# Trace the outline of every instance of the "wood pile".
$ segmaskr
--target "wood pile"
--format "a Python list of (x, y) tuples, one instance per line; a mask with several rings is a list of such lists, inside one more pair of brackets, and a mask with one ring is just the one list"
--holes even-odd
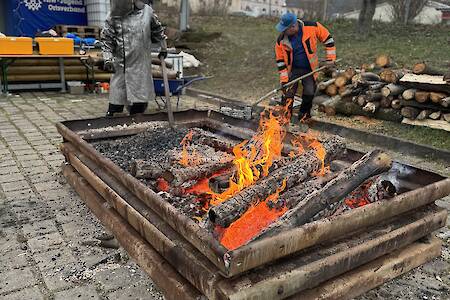
[(364, 65), (357, 69), (351, 67), (341, 71), (328, 72), (328, 77), (318, 84), (318, 95), (321, 99), (318, 109), (330, 116), (338, 113), (346, 115), (362, 115), (392, 121), (403, 121), (408, 124), (415, 120), (415, 125), (440, 124), (444, 127), (450, 127), (450, 88), (450, 83), (444, 73), (434, 69), (423, 62), (415, 64), (411, 70), (394, 68), (391, 59), (385, 55), (380, 55), (374, 64)]

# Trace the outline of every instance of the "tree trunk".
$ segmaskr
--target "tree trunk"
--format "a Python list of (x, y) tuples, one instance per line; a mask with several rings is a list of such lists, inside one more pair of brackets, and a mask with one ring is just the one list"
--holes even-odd
[(319, 110), (323, 112), (327, 115), (329, 116), (333, 116), (336, 114), (336, 110), (335, 108), (337, 104), (341, 101), (342, 101), (342, 97), (340, 95), (336, 95), (329, 100), (319, 105)]
[(404, 86), (400, 85), (392, 84), (390, 84), (382, 88), (382, 92), (383, 96), (387, 97), (390, 96), (397, 96), (401, 94), (405, 91), (406, 88)]
[(407, 106), (409, 107), (404, 107), (401, 109), (401, 113), (403, 117), (413, 120), (415, 120), (419, 114), (420, 112), (420, 110), (416, 108)]
[(376, 65), (382, 68), (383, 68), (387, 67), (391, 65), (391, 60), (389, 56), (384, 54), (382, 55), (377, 56), (376, 61)]
[(428, 118), (432, 112), (431, 110), (422, 110), (416, 118), (416, 120), (424, 120)]
[(384, 108), (390, 108), (393, 100), (389, 97), (383, 97), (380, 102), (381, 107)]
[(424, 62), (420, 63), (418, 63), (414, 65), (413, 69), (413, 73), (419, 75), (423, 74), (432, 75), (437, 75), (441, 76), (445, 74), (444, 73), (435, 69), (434, 69), (429, 66)]
[(415, 93), (418, 91), (415, 89), (408, 89), (403, 92), (402, 96), (404, 100), (411, 100), (415, 99)]
[(392, 108), (397, 110), (401, 109), (402, 105), (400, 100), (396, 99), (394, 100), (392, 100), (391, 105)]
[[(272, 172), (268, 177), (262, 179), (251, 186), (243, 190), (225, 202), (209, 210), (209, 218), (211, 222), (222, 227), (227, 227), (245, 213), (252, 204), (258, 201), (262, 201), (270, 195), (274, 194), (280, 186), (282, 186), (284, 180), (286, 180), (286, 189), (289, 189), (310, 177), (312, 173), (319, 171), (322, 166), (322, 162), (316, 155), (316, 150), (309, 150), (289, 164)], [(345, 146), (341, 138), (334, 137), (324, 142), (323, 146), (326, 152), (325, 161), (327, 164), (334, 159), (341, 155), (345, 151)]]
[(392, 159), (385, 153), (380, 150), (375, 150), (366, 155), (339, 174), (337, 177), (331, 180), (321, 189), (310, 194), (292, 209), (290, 210), (277, 221), (259, 235), (258, 239), (271, 235), (274, 235), (286, 230), (308, 223), (317, 213), (338, 202), (344, 200), (346, 196), (371, 177), (378, 175), (389, 170), (392, 165)]
[(336, 85), (335, 84), (331, 84), (326, 88), (325, 93), (329, 96), (333, 96), (337, 95), (338, 91), (338, 89)]
[(442, 113), (441, 111), (438, 111), (431, 113), (429, 116), (430, 119), (435, 120), (439, 120), (441, 117)]
[(430, 98), (433, 103), (439, 104), (441, 101), (443, 99), (447, 97), (447, 95), (443, 93), (431, 92), (430, 94)]
[(423, 103), (427, 102), (430, 98), (430, 93), (425, 91), (417, 91), (415, 94), (415, 100), (420, 103)]
[(369, 102), (364, 106), (363, 110), (365, 111), (373, 114), (374, 113), (380, 108), (380, 102)]
[(380, 75), (381, 80), (382, 80), (388, 83), (398, 83), (400, 79), (404, 76), (404, 72), (401, 70), (384, 70)]
[(335, 80), (333, 77), (332, 79), (325, 81), (320, 82), (317, 87), (319, 91), (325, 91), (327, 88), (329, 86), (333, 84), (334, 84)]
[(363, 0), (362, 5), (362, 6), (359, 17), (357, 31), (359, 34), (367, 36), (370, 32), (371, 30), (373, 17), (375, 13), (377, 2), (377, 0)]
[(349, 81), (345, 75), (341, 75), (337, 77), (334, 84), (339, 88), (345, 86), (347, 83)]

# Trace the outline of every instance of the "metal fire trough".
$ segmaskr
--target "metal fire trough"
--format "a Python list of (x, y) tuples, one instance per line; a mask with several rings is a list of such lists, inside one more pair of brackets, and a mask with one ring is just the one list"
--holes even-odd
[[(336, 217), (319, 220), (265, 239), (251, 243), (229, 252), (208, 232), (187, 216), (182, 214), (155, 192), (96, 151), (89, 142), (134, 135), (146, 129), (128, 125), (167, 120), (165, 114), (160, 113), (135, 117), (105, 118), (70, 121), (57, 124), (58, 131), (65, 138), (61, 148), (68, 162), (63, 166), (64, 175), (93, 212), (115, 235), (121, 244), (170, 299), (189, 299), (204, 296), (210, 299), (281, 299), (291, 297), (305, 299), (344, 299), (356, 296), (420, 265), (440, 254), (440, 242), (429, 235), (434, 231), (446, 225), (447, 211), (436, 206), (434, 201), (450, 194), (450, 180), (436, 174), (414, 168), (414, 174), (403, 179), (410, 188), (388, 201), (373, 203), (344, 213)], [(240, 139), (247, 139), (258, 124), (231, 118), (217, 113), (191, 110), (175, 114), (176, 124), (190, 127), (205, 126)], [(90, 134), (80, 134), (88, 130), (108, 127), (127, 124), (119, 130), (100, 131)], [(353, 163), (364, 154), (349, 149), (345, 160)]]

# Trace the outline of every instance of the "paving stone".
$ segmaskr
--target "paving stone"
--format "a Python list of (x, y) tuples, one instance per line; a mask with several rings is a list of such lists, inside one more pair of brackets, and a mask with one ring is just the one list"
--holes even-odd
[(0, 167), (0, 175), (4, 175), (20, 172), (19, 168), (16, 166), (11, 166), (9, 167)]
[(32, 286), (36, 284), (36, 280), (33, 275), (30, 268), (25, 268), (21, 269), (17, 269), (3, 272), (0, 269), (0, 276), (2, 280), (0, 280), (0, 294), (6, 293), (22, 289), (26, 287)]
[(25, 177), (20, 173), (12, 173), (10, 174), (0, 175), (0, 184), (7, 183), (15, 182), (25, 180)]
[(37, 286), (33, 286), (35, 287), (26, 288), (22, 290), (8, 294), (2, 297), (3, 300), (44, 300), (44, 297)]
[(25, 180), (20, 180), (18, 181), (6, 183), (1, 183), (1, 186), (4, 192), (11, 192), (20, 190), (24, 190), (30, 188), (30, 187), (27, 181)]
[(26, 189), (8, 192), (4, 192), (6, 199), (6, 200), (11, 201), (17, 200), (30, 199), (35, 197), (35, 195), (33, 191), (29, 188)]
[(32, 238), (28, 240), (28, 245), (29, 245), (32, 252), (48, 251), (49, 249), (53, 249), (58, 248), (64, 246), (64, 241), (62, 237), (59, 233), (51, 233), (49, 234)]
[(55, 180), (52, 180), (52, 181), (37, 183), (34, 185), (37, 191), (40, 192), (51, 190), (59, 190), (63, 187)]
[(16, 154), (16, 159), (21, 162), (35, 160), (39, 160), (42, 158), (37, 154), (30, 154), (28, 155), (17, 156)]
[(22, 167), (26, 168), (33, 167), (44, 166), (47, 164), (41, 159), (34, 159), (36, 160), (25, 161), (21, 161), (20, 163)]
[(59, 249), (49, 250), (34, 254), (33, 256), (38, 266), (41, 271), (52, 269), (76, 262), (75, 258), (69, 248), (57, 248)]
[(54, 221), (53, 219), (51, 220), (47, 220), (39, 221), (29, 224), (24, 224), (22, 227), (22, 231), (25, 236), (29, 239), (35, 237), (59, 231), (58, 230)]
[(28, 150), (24, 150), (14, 151), (14, 153), (16, 156), (17, 158), (18, 156), (31, 155), (36, 154), (36, 151), (33, 149), (26, 149)]
[(134, 284), (131, 286), (126, 286), (114, 292), (107, 294), (107, 298), (111, 300), (121, 299), (122, 300), (141, 300), (154, 299), (163, 300), (164, 298), (162, 294), (155, 287), (151, 285), (146, 285), (141, 283), (140, 285)]
[(7, 228), (4, 227), (0, 228), (0, 253), (4, 253), (3, 254), (7, 253), (11, 251), (18, 251), (18, 252), (23, 253), (19, 251), (18, 250), (21, 248), (22, 244), (17, 239), (17, 234), (18, 232), (16, 228), (11, 227)]
[(46, 174), (50, 172), (52, 172), (47, 166), (43, 165), (40, 166), (30, 167), (29, 167), (24, 170), (25, 175), (31, 175), (42, 174)]
[(15, 269), (19, 269), (28, 266), (28, 260), (27, 262), (28, 256), (26, 250), (23, 250), (19, 249), (22, 251), (9, 251), (0, 255), (0, 269), (5, 271)]
[(101, 286), (103, 290), (108, 291), (115, 290), (125, 286), (131, 286), (136, 282), (143, 279), (142, 274), (136, 271), (136, 268), (128, 266), (122, 266), (116, 269), (108, 269), (100, 271), (95, 274), (95, 279)]
[(68, 264), (68, 265), (57, 267), (52, 269), (48, 269), (44, 271), (41, 271), (42, 276), (46, 286), (51, 291), (67, 289), (67, 288), (74, 287), (74, 283), (67, 279), (68, 275), (65, 275), (70, 273), (70, 269), (80, 264)]
[(91, 286), (82, 286), (71, 289), (68, 290), (55, 293), (55, 300), (77, 300), (81, 299), (86, 300), (96, 299), (100, 299), (98, 294), (94, 286), (90, 285)]

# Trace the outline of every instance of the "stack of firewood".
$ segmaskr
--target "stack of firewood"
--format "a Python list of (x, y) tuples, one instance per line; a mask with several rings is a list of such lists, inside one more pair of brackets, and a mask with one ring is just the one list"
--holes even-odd
[(315, 102), (319, 104), (319, 110), (329, 115), (339, 113), (347, 115), (364, 115), (392, 121), (399, 121), (403, 119), (414, 120), (430, 120), (450, 123), (450, 84), (445, 78), (443, 73), (433, 69), (423, 62), (415, 64), (411, 70), (400, 68), (393, 68), (390, 57), (386, 55), (379, 55), (374, 64), (364, 65), (358, 69), (350, 67), (342, 71), (331, 71), (325, 74), (327, 78), (318, 84), (318, 95)]

